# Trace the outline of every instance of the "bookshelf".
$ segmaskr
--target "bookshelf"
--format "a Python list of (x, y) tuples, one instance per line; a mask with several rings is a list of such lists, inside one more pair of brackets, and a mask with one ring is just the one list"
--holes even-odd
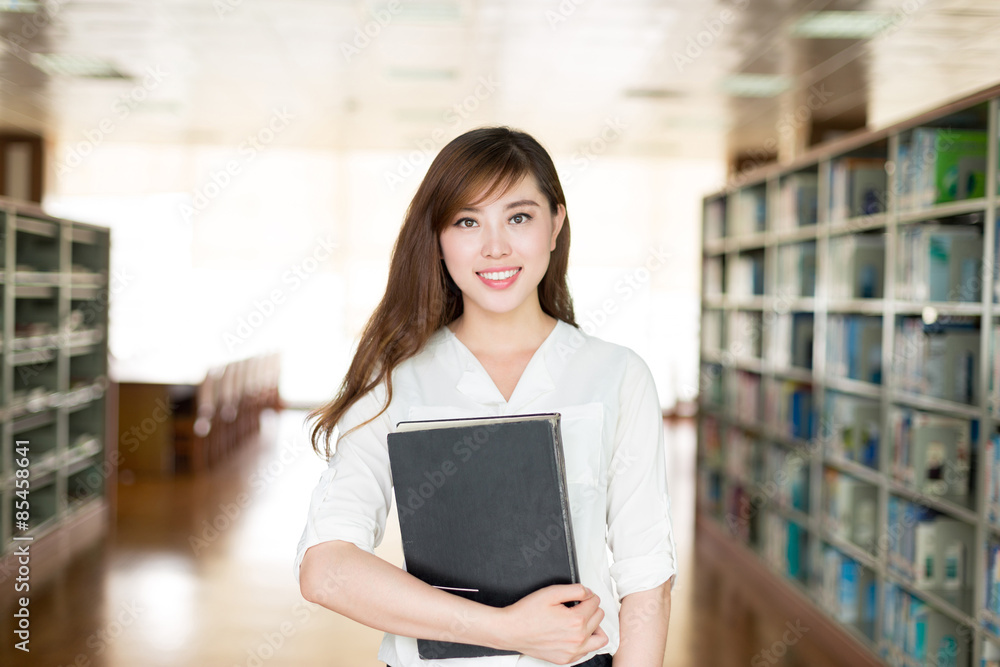
[(997, 213), (1000, 202), (1000, 85), (882, 130), (858, 133), (813, 150), (788, 164), (769, 166), (704, 199), (698, 462), (698, 519), (805, 603), (827, 624), (852, 637), (873, 661), (893, 665), (995, 666), (1000, 658), (1000, 282)]
[[(107, 376), (107, 346), (110, 234), (109, 229), (48, 216), (38, 206), (0, 198), (0, 292), (2, 300), (0, 331), (3, 353), (0, 422), (5, 437), (0, 445), (0, 541), (3, 572), (17, 572), (13, 549), (29, 543), (32, 551), (32, 584), (40, 583), (49, 562), (66, 558), (103, 530), (114, 493), (117, 447), (112, 437), (116, 393)], [(25, 499), (28, 505), (28, 531), (19, 528)], [(27, 498), (24, 492), (23, 471), (27, 469)], [(14, 537), (30, 537), (31, 541), (16, 541)]]

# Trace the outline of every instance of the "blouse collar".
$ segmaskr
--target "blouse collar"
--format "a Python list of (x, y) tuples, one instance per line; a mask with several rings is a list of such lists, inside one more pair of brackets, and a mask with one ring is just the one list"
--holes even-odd
[(571, 326), (558, 319), (555, 327), (537, 349), (525, 368), (511, 396), (510, 401), (506, 401), (485, 369), (476, 357), (454, 334), (447, 326), (443, 327), (447, 336), (465, 361), (465, 365), (456, 385), (457, 390), (477, 403), (495, 406), (499, 413), (515, 413), (542, 395), (553, 390), (555, 386), (553, 378), (553, 363), (557, 357), (551, 352), (558, 340), (564, 333), (564, 328)]

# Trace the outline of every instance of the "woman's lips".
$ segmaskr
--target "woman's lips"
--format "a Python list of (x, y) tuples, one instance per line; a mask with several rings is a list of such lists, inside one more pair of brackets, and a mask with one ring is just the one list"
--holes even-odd
[(513, 284), (521, 273), (521, 267), (503, 269), (477, 272), (476, 274), (484, 284), (495, 289), (503, 289)]

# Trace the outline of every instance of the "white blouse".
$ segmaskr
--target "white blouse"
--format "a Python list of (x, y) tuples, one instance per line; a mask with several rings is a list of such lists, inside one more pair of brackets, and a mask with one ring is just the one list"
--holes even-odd
[[(393, 400), (387, 411), (371, 423), (341, 439), (313, 494), (295, 564), (296, 577), (305, 551), (318, 543), (337, 539), (350, 542), (371, 553), (380, 542), (394, 497), (385, 437), (399, 421), (552, 412), (560, 412), (574, 537), (582, 583), (599, 595), (605, 616), (601, 624), (610, 642), (598, 652), (614, 654), (619, 645), (619, 604), (624, 595), (657, 587), (676, 573), (676, 550), (672, 534), (666, 480), (662, 415), (652, 376), (642, 359), (630, 349), (594, 338), (560, 320), (527, 365), (509, 401), (505, 400), (482, 365), (446, 326), (435, 333), (418, 354), (400, 364), (393, 372)], [(377, 658), (394, 667), (418, 667), (429, 663), (418, 658), (416, 639), (386, 633)], [(352, 406), (338, 424), (341, 434), (377, 413), (384, 403), (385, 388), (381, 385)], [(511, 655), (468, 659), (437, 660), (435, 664), (529, 667), (552, 664), (526, 656)]]

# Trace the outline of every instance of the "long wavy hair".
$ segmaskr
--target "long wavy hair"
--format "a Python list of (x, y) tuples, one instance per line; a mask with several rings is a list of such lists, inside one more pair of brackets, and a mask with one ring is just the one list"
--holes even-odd
[[(483, 127), (463, 134), (448, 143), (434, 159), (409, 206), (391, 255), (386, 292), (365, 327), (351, 364), (335, 398), (309, 414), (308, 419), (317, 419), (310, 432), (314, 451), (328, 459), (332, 456), (331, 437), (339, 420), (358, 399), (385, 381), (386, 401), (380, 412), (355, 429), (379, 417), (392, 401), (391, 371), (399, 364), (419, 352), (434, 332), (458, 318), (464, 312), (462, 295), (443, 262), (439, 242), (440, 234), (462, 208), (489, 201), (503, 194), (529, 174), (534, 177), (554, 216), (565, 198), (554, 164), (545, 149), (529, 134), (506, 127)], [(573, 307), (566, 279), (571, 229), (566, 215), (545, 275), (537, 287), (541, 308), (546, 314), (576, 326)]]

